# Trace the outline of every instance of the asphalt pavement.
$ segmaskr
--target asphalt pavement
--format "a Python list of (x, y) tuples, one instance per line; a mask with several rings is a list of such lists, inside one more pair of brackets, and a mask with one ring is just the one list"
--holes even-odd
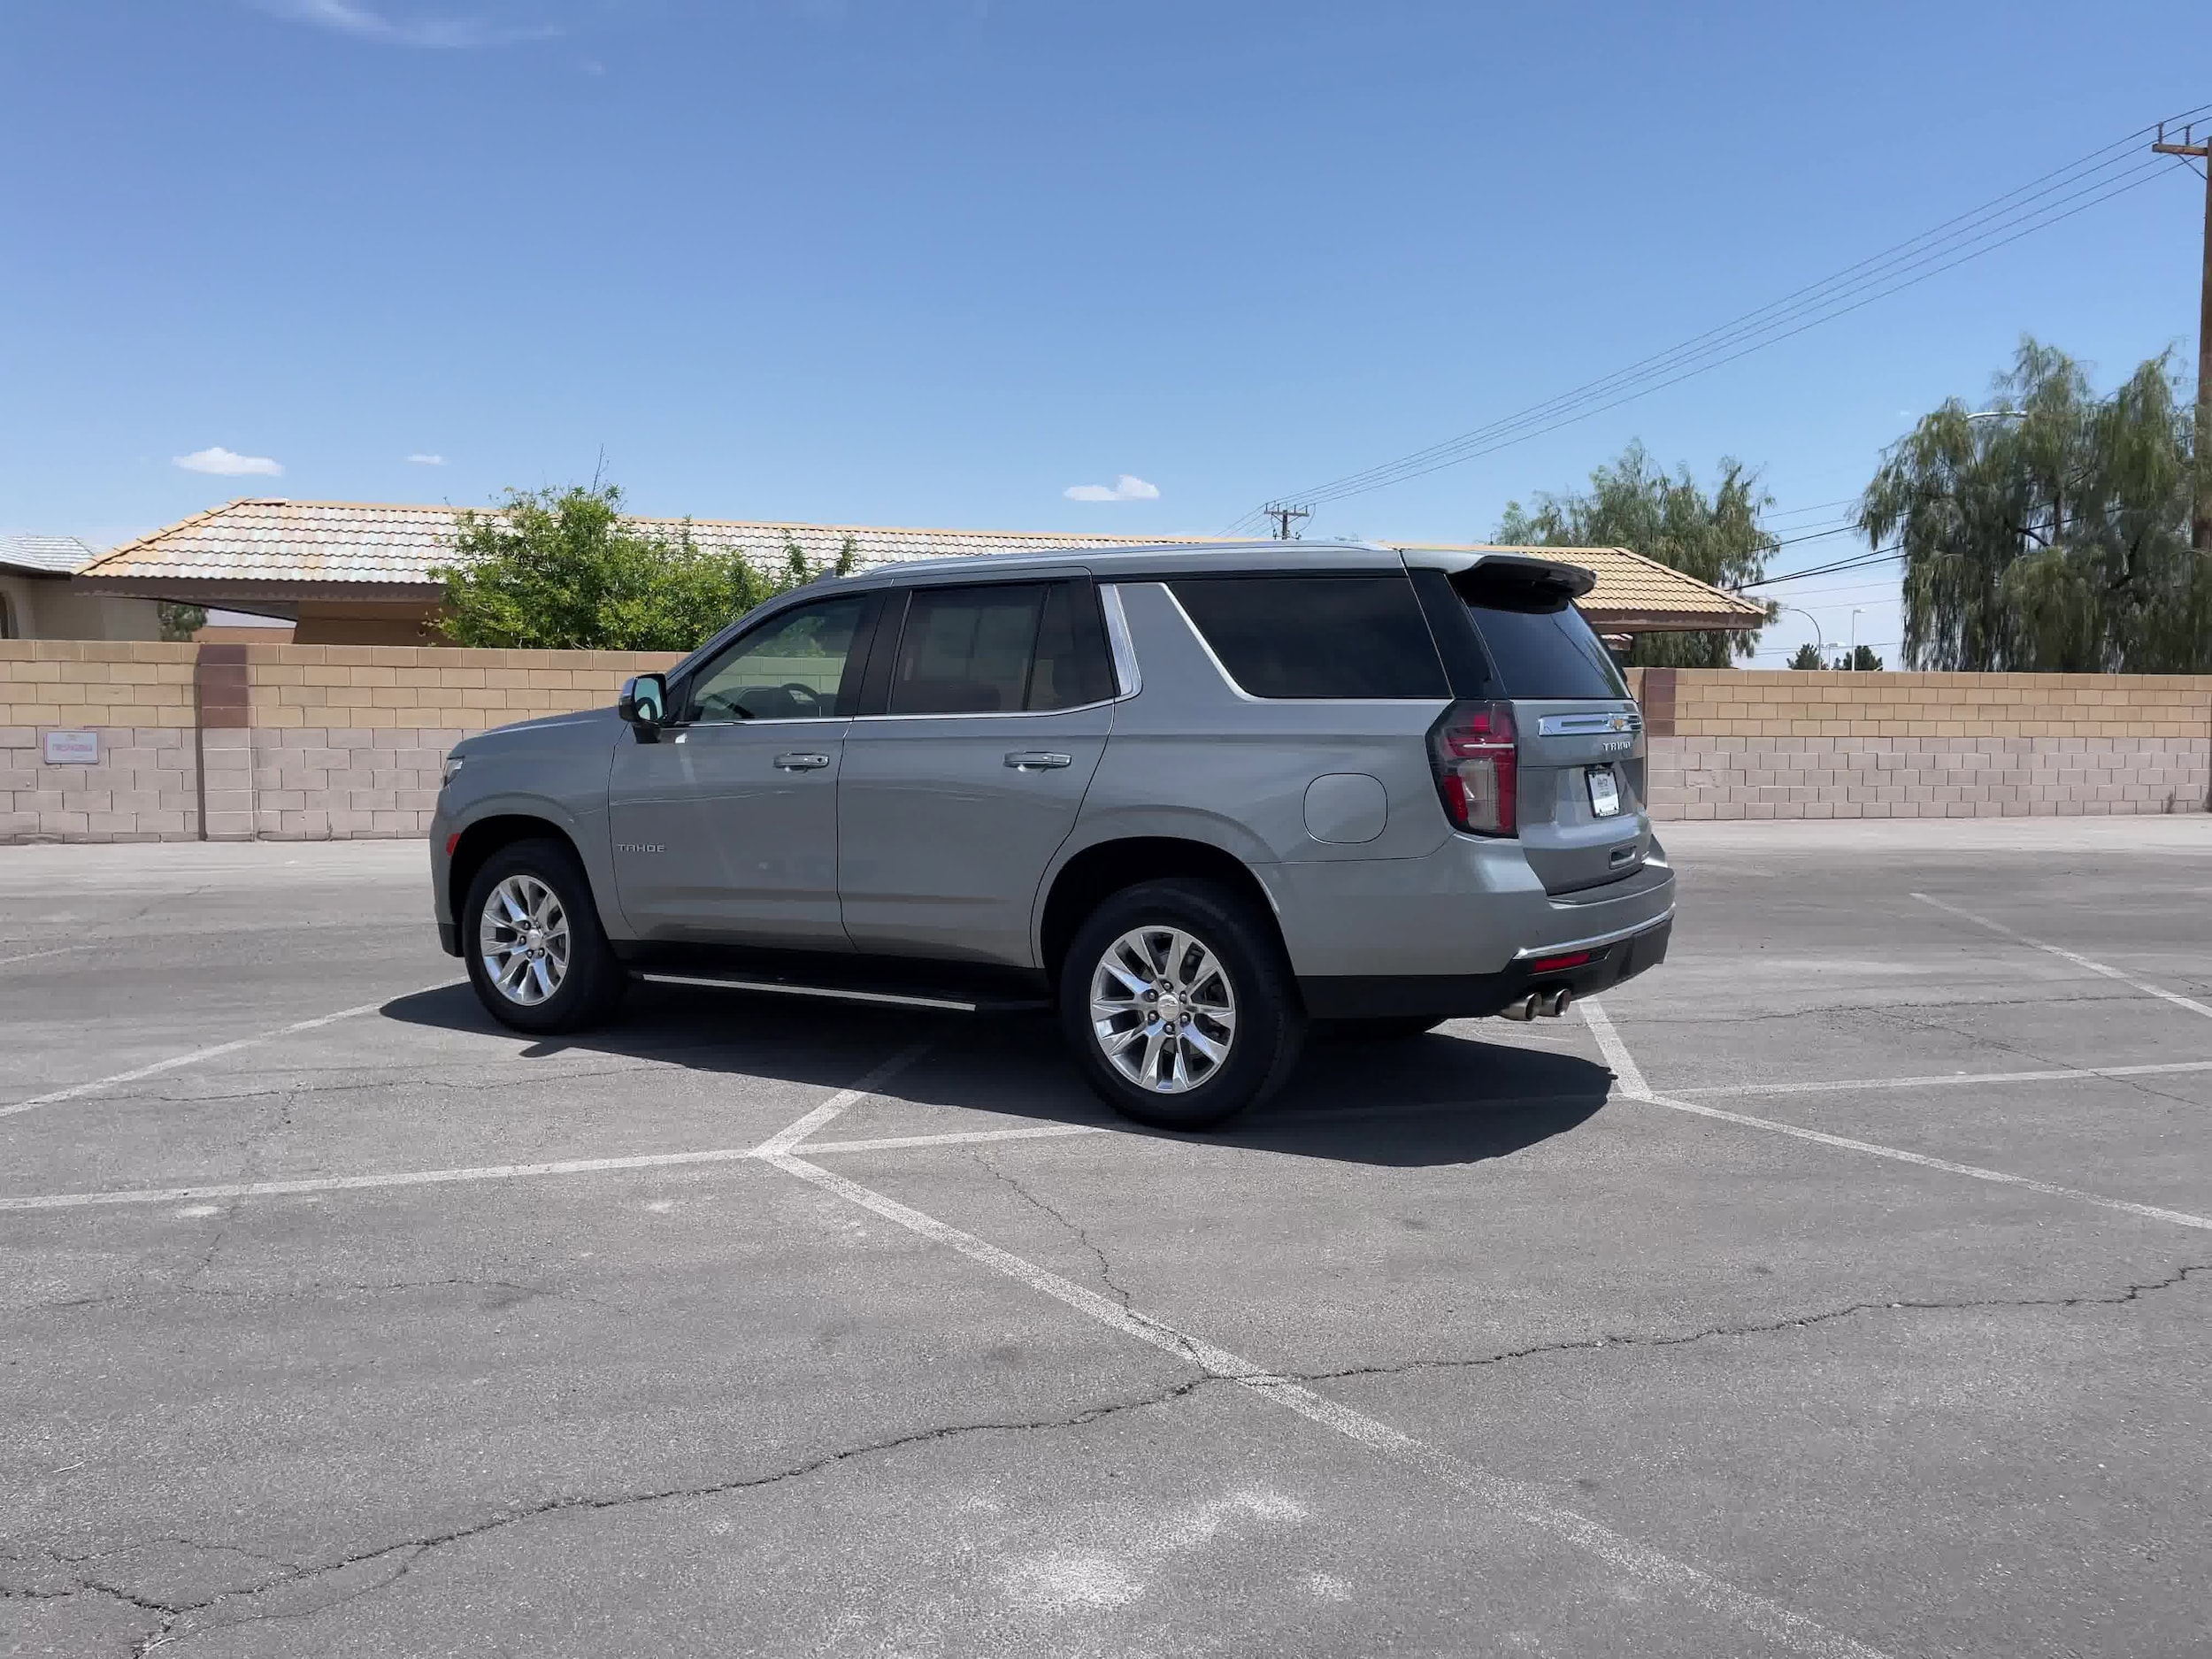
[(1107, 1116), (1037, 1018), (934, 1016), (641, 987), (619, 1023), (580, 1039), (532, 1041), (491, 1025), (433, 938), (422, 848), (410, 844), (0, 848), (0, 1654), (91, 1655), (2156, 1655), (2212, 1651), (2212, 818), (1674, 828), (1682, 903), (1669, 963), (1565, 1021), (1466, 1022), (1394, 1046), (1318, 1041), (1286, 1093), (1221, 1133), (1165, 1137)]

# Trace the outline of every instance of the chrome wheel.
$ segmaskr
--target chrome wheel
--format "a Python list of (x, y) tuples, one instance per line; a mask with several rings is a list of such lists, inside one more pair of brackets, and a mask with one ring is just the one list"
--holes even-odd
[(488, 979), (508, 1001), (524, 1006), (541, 1005), (557, 991), (569, 971), (572, 931), (559, 896), (545, 882), (527, 873), (512, 875), (501, 881), (487, 897), (480, 919), (480, 954)]
[(1195, 936), (1177, 927), (1145, 926), (1125, 933), (1108, 948), (1093, 973), (1090, 993), (1090, 1024), (1102, 1052), (1124, 1078), (1149, 1092), (1180, 1094), (1203, 1084), (1219, 1071), (1233, 1045), (1237, 1018), (1234, 988), (1218, 956)]

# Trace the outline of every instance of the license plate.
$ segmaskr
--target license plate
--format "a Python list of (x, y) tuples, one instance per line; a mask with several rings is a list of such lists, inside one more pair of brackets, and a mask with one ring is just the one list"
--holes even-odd
[(1598, 818), (1608, 818), (1618, 815), (1623, 809), (1617, 779), (1612, 766), (1590, 767), (1587, 772), (1587, 785), (1594, 815)]

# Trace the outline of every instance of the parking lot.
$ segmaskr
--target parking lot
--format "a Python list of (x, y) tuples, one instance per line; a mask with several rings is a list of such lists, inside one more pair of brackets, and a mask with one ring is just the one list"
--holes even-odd
[(1317, 1041), (1291, 1089), (1225, 1133), (1181, 1140), (1112, 1121), (1077, 1079), (1043, 1018), (962, 1018), (641, 987), (621, 1024), (582, 1040), (534, 1042), (493, 1027), (431, 935), (420, 846), (392, 843), (0, 849), (0, 1652), (80, 1655), (840, 1655), (2178, 1654), (2212, 1647), (2212, 819), (2193, 818), (1951, 825), (1678, 826), (1682, 908), (1669, 964), (1563, 1021), (1460, 1023), (1397, 1046)]

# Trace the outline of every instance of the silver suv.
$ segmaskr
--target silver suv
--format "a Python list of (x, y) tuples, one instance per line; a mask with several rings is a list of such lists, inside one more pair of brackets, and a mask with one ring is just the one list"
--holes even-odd
[(528, 721), (465, 740), (449, 759), (432, 834), (433, 879), (441, 938), (497, 1019), (528, 1033), (569, 1030), (608, 1016), (632, 979), (964, 1009), (1055, 1006), (1079, 1064), (1104, 1099), (1139, 1121), (1183, 1130), (1214, 1125), (1281, 1085), (1313, 1020), (1369, 1039), (1412, 1035), (1451, 1017), (1551, 1014), (1663, 958), (1675, 884), (1645, 816), (1643, 723), (1619, 673), (1571, 603), (1594, 580), (1583, 570), (1517, 555), (1271, 542), (933, 561), (816, 583), (755, 610), (667, 673), (629, 681), (616, 709)]

